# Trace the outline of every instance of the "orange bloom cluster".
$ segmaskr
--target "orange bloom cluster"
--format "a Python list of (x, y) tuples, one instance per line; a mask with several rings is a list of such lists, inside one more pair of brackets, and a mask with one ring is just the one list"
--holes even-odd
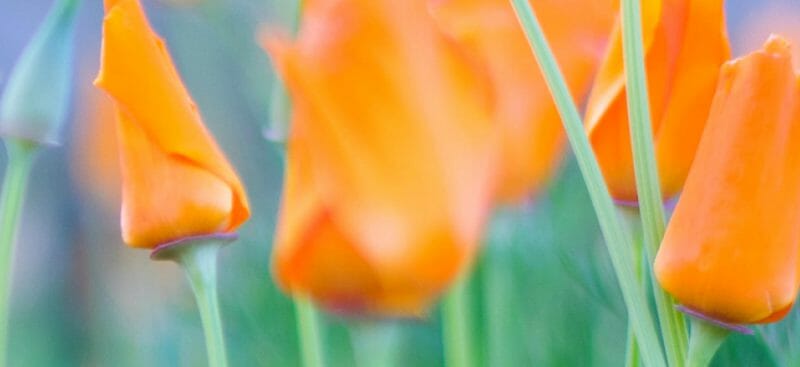
[(788, 313), (796, 298), (800, 284), (798, 277), (800, 232), (800, 90), (798, 75), (793, 69), (788, 43), (780, 37), (773, 37), (758, 51), (728, 63), (723, 67), (705, 132), (684, 189), (656, 259), (654, 270), (661, 285), (687, 307), (711, 317), (730, 323), (762, 323), (776, 321)]
[(101, 68), (95, 84), (109, 94), (116, 103), (122, 177), (122, 231), (125, 242), (134, 247), (152, 248), (167, 242), (191, 236), (233, 231), (249, 217), (248, 200), (238, 177), (204, 126), (197, 108), (183, 85), (162, 41), (152, 30), (138, 0), (105, 0), (106, 14), (103, 26), (103, 40)]
[[(642, 17), (645, 60), (655, 148), (663, 198), (671, 198), (681, 190), (692, 162), (705, 125), (720, 66), (731, 57), (724, 21), (723, 0), (649, 0), (642, 2)], [(586, 128), (604, 176), (613, 197), (620, 201), (636, 203), (637, 199), (627, 111), (621, 28), (619, 23), (614, 31), (608, 53), (598, 74), (590, 96), (586, 114)]]

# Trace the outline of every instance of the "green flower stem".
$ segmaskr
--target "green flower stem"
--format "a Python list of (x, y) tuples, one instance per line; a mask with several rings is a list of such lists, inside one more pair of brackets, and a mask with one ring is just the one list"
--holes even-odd
[(472, 332), (472, 308), (469, 295), (469, 274), (464, 274), (453, 286), (445, 298), (442, 306), (443, 318), (443, 330), (445, 361), (446, 367), (473, 367), (476, 361), (473, 355), (475, 348)]
[(38, 151), (38, 145), (26, 141), (10, 138), (5, 140), (8, 162), (0, 198), (0, 298), (0, 349), (0, 365), (4, 365), (7, 360), (8, 348), (10, 297), (10, 283), (12, 268), (13, 250), (18, 228), (19, 219), (26, 190), (30, 171)]
[(689, 343), (688, 358), (686, 362), (686, 367), (707, 367), (713, 358), (717, 351), (728, 335), (730, 331), (700, 319), (691, 317), (691, 337)]
[[(634, 264), (638, 284), (644, 292), (647, 292), (646, 279), (645, 275), (646, 273), (643, 263), (641, 225), (638, 209), (622, 206), (617, 206), (620, 215), (625, 221), (630, 235), (633, 240), (633, 247), (635, 259)], [(630, 324), (628, 326), (628, 342), (626, 348), (626, 366), (631, 367), (638, 367), (640, 364), (640, 355), (633, 330)]]
[(297, 331), (300, 339), (300, 343), (302, 362), (302, 366), (307, 367), (320, 367), (324, 366), (322, 341), (321, 337), (319, 321), (319, 316), (311, 301), (305, 296), (297, 295), (294, 299), (296, 318)]
[(366, 321), (351, 325), (349, 329), (357, 367), (392, 367), (396, 365), (397, 359), (397, 352), (399, 352), (398, 342), (400, 341), (401, 331), (398, 325), (393, 322), (386, 320), (381, 320), (377, 321)]
[(487, 361), (487, 366), (514, 366), (520, 364), (516, 360), (513, 330), (516, 317), (513, 311), (517, 309), (513, 303), (515, 295), (515, 280), (509, 261), (514, 240), (514, 216), (517, 211), (500, 209), (495, 215), (488, 231), (487, 242), (484, 248), (482, 259), (483, 263), (482, 275), (483, 303), (485, 308)]
[[(265, 134), (268, 140), (276, 146), (281, 154), (284, 154), (284, 146), (288, 135), (291, 112), (291, 102), (283, 82), (277, 74), (274, 79), (270, 93), (270, 114), (268, 124), (266, 128)], [(289, 31), (294, 35), (297, 31), (300, 23), (301, 11), (303, 4), (303, 0), (295, 0), (293, 6), (283, 6), (278, 10), (282, 12), (281, 17), (287, 24)]]
[(184, 269), (194, 294), (204, 331), (208, 357), (208, 366), (213, 367), (227, 367), (227, 362), (225, 342), (217, 295), (217, 256), (219, 249), (235, 237), (226, 236), (207, 236), (187, 239), (183, 241), (157, 248), (150, 257), (155, 260), (170, 260), (176, 262)]
[(637, 342), (632, 328), (629, 324), (627, 330), (627, 335), (625, 363), (625, 367), (640, 367), (640, 359), (641, 357), (638, 348)]
[[(626, 76), (627, 95), (630, 130), (638, 198), (641, 211), (642, 230), (648, 263), (652, 264), (665, 231), (665, 217), (662, 204), (662, 197), (653, 140), (644, 57), (641, 17), (640, 0), (621, 0), (624, 61)], [(667, 359), (670, 366), (682, 367), (686, 354), (687, 337), (686, 324), (683, 315), (675, 310), (673, 299), (653, 280), (656, 305), (665, 346)]]
[(545, 37), (530, 3), (526, 0), (511, 0), (521, 24), (529, 41), (560, 114), (569, 140), (586, 185), (601, 228), (629, 316), (629, 321), (634, 329), (645, 366), (653, 367), (664, 367), (665, 363), (662, 350), (653, 319), (649, 309), (647, 295), (637, 284), (632, 241), (619, 218), (584, 129), (580, 115)]

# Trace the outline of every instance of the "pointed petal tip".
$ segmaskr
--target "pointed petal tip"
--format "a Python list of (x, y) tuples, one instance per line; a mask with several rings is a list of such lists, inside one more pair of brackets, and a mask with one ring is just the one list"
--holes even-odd
[(780, 55), (781, 56), (790, 54), (792, 45), (790, 41), (778, 34), (770, 34), (767, 40), (764, 45), (764, 51), (770, 54)]

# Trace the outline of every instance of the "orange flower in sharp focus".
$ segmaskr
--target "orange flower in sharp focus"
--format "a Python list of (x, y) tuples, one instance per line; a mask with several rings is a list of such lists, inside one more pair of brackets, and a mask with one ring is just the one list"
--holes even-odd
[(772, 37), (762, 50), (726, 64), (723, 68), (708, 122), (695, 161), (655, 262), (655, 273), (661, 285), (687, 307), (721, 321), (744, 324), (777, 321), (789, 311), (797, 295), (800, 233), (800, 92), (797, 75), (793, 71), (788, 43), (781, 38)]
[[(564, 134), (559, 115), (509, 0), (429, 0), (434, 16), (443, 28), (481, 64), (485, 66), (490, 76), (493, 92), (496, 98), (495, 120), (503, 136), (502, 179), (499, 183), (500, 200), (514, 201), (539, 190), (553, 173), (560, 162), (564, 146)], [(613, 25), (617, 0), (531, 0), (542, 26), (575, 98), (580, 102), (585, 97), (594, 74), (602, 58), (608, 36)]]
[[(662, 192), (665, 199), (673, 197), (681, 190), (704, 128), (719, 72), (719, 67), (731, 57), (725, 27), (723, 0), (649, 0), (642, 2), (643, 33), (653, 133)], [(619, 201), (637, 202), (637, 197), (628, 124), (621, 33), (619, 23), (614, 32), (608, 53), (595, 81), (587, 108), (586, 123), (589, 136), (612, 196)]]
[(103, 27), (103, 40), (101, 68), (95, 84), (109, 94), (116, 103), (122, 177), (122, 206), (121, 223), (124, 241), (134, 247), (152, 248), (160, 244), (189, 236), (233, 231), (250, 216), (245, 192), (236, 174), (204, 126), (198, 111), (181, 81), (162, 40), (152, 31), (138, 0), (106, 1), (106, 14)]
[(307, 294), (329, 309), (342, 312), (392, 316), (421, 316), (437, 294), (447, 287), (472, 260), (493, 193), (493, 145), (488, 98), (482, 81), (426, 16), (425, 0), (314, 0), (306, 2), (300, 32), (295, 42), (268, 36), (267, 47), (289, 88), (293, 104), (292, 126), (288, 146), (287, 177), (273, 258), (275, 273), (280, 284), (291, 293)]

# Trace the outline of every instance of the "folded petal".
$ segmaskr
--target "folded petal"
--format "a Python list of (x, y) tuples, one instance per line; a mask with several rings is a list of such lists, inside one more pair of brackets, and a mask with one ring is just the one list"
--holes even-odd
[[(107, 92), (116, 102), (121, 115), (128, 121), (119, 125), (134, 124), (136, 129), (130, 128), (120, 131), (121, 140), (146, 141), (132, 146), (153, 150), (153, 157), (160, 155), (169, 158), (171, 163), (180, 162), (179, 172), (186, 167), (199, 171), (226, 186), (229, 211), (221, 221), (220, 230), (232, 231), (249, 217), (249, 207), (244, 189), (235, 172), (204, 126), (198, 110), (182, 83), (162, 40), (152, 30), (138, 0), (106, 1), (107, 10), (104, 25), (101, 68), (95, 84)], [(123, 166), (123, 177), (135, 177), (144, 181), (136, 182), (123, 179), (123, 208), (139, 208), (143, 210), (147, 206), (143, 202), (131, 203), (124, 200), (135, 198), (142, 198), (152, 193), (132, 192), (146, 187), (155, 188), (162, 184), (162, 178), (155, 175), (126, 174), (125, 170), (136, 170), (141, 168)], [(182, 189), (177, 186), (163, 185), (163, 197), (179, 201), (196, 196), (192, 188)], [(176, 223), (162, 222), (163, 229), (167, 234)], [(128, 137), (124, 135), (138, 130), (142, 133), (140, 137)], [(130, 161), (135, 159), (135, 151), (124, 152)], [(202, 223), (213, 219), (199, 215), (195, 219)], [(150, 247), (158, 244), (137, 243), (133, 245)], [(136, 232), (136, 223), (130, 223), (129, 230)], [(123, 214), (123, 218), (139, 218), (140, 216)], [(154, 213), (161, 209), (157, 205), (149, 209)], [(193, 220), (187, 217), (180, 220)], [(125, 238), (139, 237), (131, 235)]]
[[(691, 164), (707, 118), (717, 79), (719, 67), (730, 57), (722, 0), (666, 0), (642, 2), (645, 60), (654, 140), (663, 196), (670, 199), (680, 191)], [(628, 125), (621, 33), (619, 23), (614, 32), (610, 47), (591, 92), (586, 115), (587, 131), (612, 195), (616, 200), (636, 202), (637, 198)]]

